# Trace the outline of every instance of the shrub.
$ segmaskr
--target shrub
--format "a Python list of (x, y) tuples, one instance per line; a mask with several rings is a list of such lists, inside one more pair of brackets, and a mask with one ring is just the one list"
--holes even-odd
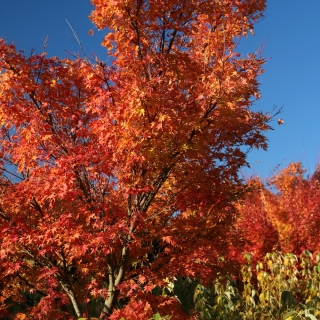
[(305, 251), (299, 257), (291, 253), (283, 254), (279, 252), (268, 253), (262, 261), (253, 266), (252, 261), (252, 255), (248, 254), (244, 256), (248, 264), (242, 266), (239, 279), (235, 281), (234, 277), (229, 276), (221, 276), (216, 279), (212, 288), (208, 288), (200, 285), (196, 286), (194, 297), (195, 307), (201, 320), (214, 319), (249, 319), (285, 319), (289, 320), (306, 319), (316, 320), (320, 316), (320, 253), (316, 254), (314, 259), (310, 251)]

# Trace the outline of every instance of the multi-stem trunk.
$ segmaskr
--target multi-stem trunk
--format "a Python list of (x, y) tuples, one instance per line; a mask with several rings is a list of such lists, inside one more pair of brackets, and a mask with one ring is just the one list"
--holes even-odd
[(108, 290), (108, 294), (105, 300), (102, 312), (100, 316), (101, 320), (111, 315), (112, 311), (116, 304), (119, 294), (119, 290), (116, 288), (124, 279), (129, 259), (129, 250), (126, 244), (122, 249), (121, 256), (118, 267), (114, 267), (114, 263), (110, 257), (107, 258), (108, 262), (109, 281)]

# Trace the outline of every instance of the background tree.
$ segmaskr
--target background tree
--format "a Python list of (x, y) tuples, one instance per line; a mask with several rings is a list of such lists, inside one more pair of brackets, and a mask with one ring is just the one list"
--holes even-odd
[(272, 214), (273, 204), (275, 195), (268, 189), (267, 189), (259, 178), (248, 180), (247, 184), (249, 189), (244, 198), (239, 200), (237, 207), (239, 211), (239, 215), (236, 224), (239, 233), (240, 233), (244, 243), (243, 252), (251, 252), (253, 255), (253, 260), (256, 262), (263, 259), (267, 253), (277, 250), (280, 250), (281, 246), (279, 239), (278, 229), (275, 223), (274, 217)]
[(276, 250), (300, 254), (305, 250), (309, 250), (313, 252), (319, 251), (320, 200), (319, 177), (319, 168), (316, 169), (313, 175), (307, 177), (306, 172), (301, 163), (291, 163), (288, 167), (282, 170), (269, 179), (263, 184), (258, 178), (248, 182), (248, 187), (252, 190), (247, 193), (244, 201), (239, 202), (238, 206), (240, 214), (236, 224), (246, 244), (244, 250), (253, 252), (255, 260), (260, 259), (267, 253)]
[(319, 167), (312, 176), (306, 176), (306, 172), (301, 163), (293, 163), (270, 179), (269, 183), (274, 191), (274, 200), (269, 214), (275, 225), (278, 230), (281, 250), (285, 252), (293, 252), (298, 254), (307, 249), (314, 252), (320, 250), (319, 243), (320, 203), (319, 174)]
[(0, 79), (1, 159), (2, 168), (0, 206), (1, 226), (1, 275), (4, 299), (20, 300), (27, 290), (39, 296), (40, 302), (24, 311), (39, 318), (66, 318), (69, 314), (117, 318), (122, 314), (114, 309), (123, 306), (127, 320), (139, 313), (147, 318), (157, 309), (163, 314), (176, 312), (179, 303), (173, 298), (156, 297), (150, 293), (155, 285), (162, 286), (176, 275), (189, 276), (209, 282), (217, 271), (233, 266), (231, 255), (239, 238), (232, 230), (236, 215), (234, 203), (246, 189), (238, 175), (239, 168), (246, 164), (246, 148), (268, 147), (263, 132), (269, 129), (270, 114), (254, 111), (250, 108), (259, 95), (257, 78), (262, 71), (263, 60), (259, 52), (243, 58), (236, 50), (238, 41), (251, 30), (265, 8), (265, 1), (248, 0), (242, 1), (103, 1), (93, 0), (95, 8), (90, 17), (98, 29), (107, 28), (108, 32), (102, 44), (107, 48), (108, 60), (90, 62), (86, 59), (67, 60), (36, 55), (26, 58), (12, 46), (0, 41)]

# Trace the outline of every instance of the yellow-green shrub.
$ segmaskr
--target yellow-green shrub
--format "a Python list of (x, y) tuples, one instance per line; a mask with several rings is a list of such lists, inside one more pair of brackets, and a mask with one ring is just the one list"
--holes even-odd
[(289, 320), (306, 319), (320, 319), (320, 254), (315, 255), (315, 259), (310, 252), (306, 251), (298, 257), (293, 254), (283, 254), (279, 252), (268, 253), (262, 261), (253, 266), (252, 263), (252, 256), (247, 253), (244, 257), (248, 263), (241, 268), (240, 281), (240, 285), (235, 282), (233, 277), (229, 276), (221, 276), (216, 279), (212, 288), (208, 288), (198, 285), (195, 290), (194, 298), (195, 308), (199, 314), (199, 318), (204, 320), (211, 319), (249, 319), (285, 319)]

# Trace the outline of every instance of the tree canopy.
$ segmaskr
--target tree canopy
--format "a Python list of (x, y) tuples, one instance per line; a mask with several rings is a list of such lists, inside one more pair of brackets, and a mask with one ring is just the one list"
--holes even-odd
[(239, 169), (246, 164), (246, 149), (268, 147), (264, 132), (269, 129), (270, 114), (252, 110), (252, 104), (260, 97), (258, 79), (265, 61), (259, 52), (243, 56), (236, 51), (239, 40), (254, 30), (254, 23), (260, 19), (265, 8), (265, 0), (130, 1), (91, 0), (94, 7), (90, 17), (96, 28), (107, 30), (103, 43), (107, 56), (105, 62), (94, 58), (63, 59), (37, 54), (26, 57), (12, 45), (0, 41), (0, 142), (1, 179), (0, 220), (2, 307), (7, 308), (6, 301), (22, 301), (24, 291), (37, 296), (40, 302), (24, 311), (38, 319), (88, 316), (88, 305), (95, 309), (92, 315), (101, 318), (120, 319), (123, 314), (129, 319), (137, 314), (147, 318), (159, 309), (165, 313), (179, 312), (179, 302), (171, 297), (157, 297), (151, 293), (155, 286), (166, 286), (165, 280), (178, 275), (209, 281), (222, 268), (232, 268), (241, 240), (233, 229), (237, 210), (234, 203), (244, 192), (246, 187), (238, 176)]

